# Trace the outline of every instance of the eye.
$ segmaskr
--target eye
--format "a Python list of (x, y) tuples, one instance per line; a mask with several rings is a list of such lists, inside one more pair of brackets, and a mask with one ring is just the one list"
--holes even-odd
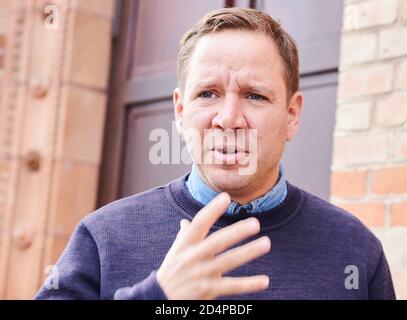
[(198, 97), (206, 99), (210, 99), (216, 97), (214, 93), (211, 91), (204, 91), (200, 93), (199, 92)]
[(251, 100), (259, 100), (257, 101), (267, 100), (267, 98), (261, 95), (253, 93), (250, 93), (247, 97)]

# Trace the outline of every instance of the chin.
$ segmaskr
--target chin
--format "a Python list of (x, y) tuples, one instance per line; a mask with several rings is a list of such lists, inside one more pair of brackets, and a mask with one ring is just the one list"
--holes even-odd
[(211, 186), (217, 189), (217, 191), (222, 191), (230, 193), (233, 193), (233, 191), (238, 191), (247, 188), (251, 184), (253, 180), (253, 176), (247, 175), (241, 175), (239, 172), (239, 166), (223, 165), (215, 165), (205, 168), (201, 168), (204, 170), (204, 174)]

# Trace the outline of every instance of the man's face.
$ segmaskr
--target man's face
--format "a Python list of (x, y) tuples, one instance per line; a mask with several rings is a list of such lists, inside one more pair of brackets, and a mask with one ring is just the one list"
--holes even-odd
[[(232, 197), (243, 202), (251, 200), (254, 190), (260, 196), (273, 187), (278, 176), (278, 167), (286, 142), (292, 139), (298, 127), (302, 101), (301, 93), (296, 93), (287, 104), (287, 92), (282, 61), (273, 40), (263, 34), (251, 32), (230, 30), (203, 36), (197, 43), (189, 62), (184, 91), (178, 88), (174, 92), (174, 105), (176, 118), (184, 135), (192, 129), (199, 133), (200, 138), (187, 141), (189, 148), (194, 151), (193, 160), (197, 165), (199, 172), (208, 185), (216, 190), (229, 192)], [(216, 140), (203, 139), (210, 133), (217, 135), (223, 132), (235, 138), (238, 136), (237, 132), (246, 133), (244, 143), (228, 139), (223, 148), (218, 148)], [(243, 157), (255, 163), (251, 174), (242, 174)], [(256, 140), (247, 139), (250, 131), (256, 134)], [(248, 145), (256, 142), (256, 146)]]

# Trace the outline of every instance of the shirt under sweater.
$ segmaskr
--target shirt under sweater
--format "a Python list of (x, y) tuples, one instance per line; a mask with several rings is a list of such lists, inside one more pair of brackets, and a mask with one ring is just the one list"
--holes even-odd
[[(285, 170), (283, 164), (279, 164), (279, 177), (276, 183), (272, 188), (272, 189), (265, 194), (245, 204), (240, 205), (239, 203), (232, 201), (225, 213), (227, 215), (232, 215), (241, 210), (245, 210), (251, 214), (255, 215), (273, 208), (280, 204), (285, 198), (287, 193), (287, 189), (285, 175)], [(186, 185), (189, 192), (197, 201), (204, 205), (206, 205), (219, 194), (207, 185), (205, 181), (201, 178), (198, 172), (198, 168), (193, 164), (191, 172), (186, 182)]]

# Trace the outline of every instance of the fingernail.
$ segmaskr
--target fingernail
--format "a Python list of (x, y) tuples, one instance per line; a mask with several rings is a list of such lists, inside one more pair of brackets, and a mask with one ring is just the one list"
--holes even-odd
[(260, 246), (265, 250), (269, 250), (271, 243), (270, 244), (270, 239), (267, 237), (263, 237), (260, 242)]
[(223, 198), (228, 199), (226, 200), (230, 201), (230, 197), (228, 193), (226, 192), (222, 192), (221, 194)]
[(181, 229), (186, 227), (188, 223), (188, 220), (184, 219), (183, 218), (180, 222), (180, 227)]
[(270, 283), (269, 278), (268, 276), (265, 276), (263, 281), (262, 283), (262, 287), (265, 289), (269, 287), (269, 281)]
[(249, 218), (248, 227), (250, 230), (251, 231), (255, 232), (259, 230), (260, 226), (259, 221), (255, 218)]

